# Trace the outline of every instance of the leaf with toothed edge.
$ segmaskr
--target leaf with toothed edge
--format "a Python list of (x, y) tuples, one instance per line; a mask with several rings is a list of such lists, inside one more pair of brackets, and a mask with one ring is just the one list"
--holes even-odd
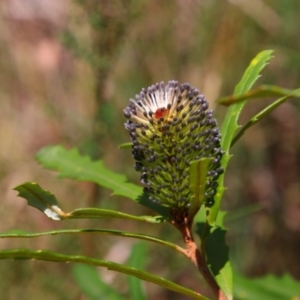
[(225, 237), (227, 232), (225, 229), (218, 227), (214, 227), (210, 229), (210, 233), (205, 242), (206, 253), (207, 257), (207, 263), (218, 284), (225, 294), (229, 300), (233, 298), (233, 272), (231, 263), (229, 257), (229, 248), (226, 243)]
[[(245, 105), (248, 100), (244, 100), (230, 106), (225, 117), (222, 125), (220, 130), (222, 138), (221, 141), (221, 147), (225, 152), (221, 160), (221, 166), (225, 172), (220, 175), (217, 181), (218, 185), (217, 192), (214, 198), (214, 204), (210, 207), (206, 207), (207, 213), (207, 222), (212, 226), (214, 226), (220, 207), (222, 197), (225, 190), (224, 183), (224, 175), (231, 156), (229, 152), (230, 146), (236, 132), (240, 126), (237, 123), (241, 112)], [(262, 69), (267, 65), (269, 60), (272, 58), (273, 50), (266, 50), (261, 52), (251, 61), (242, 78), (236, 87), (234, 92), (234, 96), (238, 96), (248, 91), (259, 77)]]
[(127, 181), (125, 175), (116, 173), (108, 169), (104, 165), (101, 160), (93, 161), (87, 156), (81, 156), (76, 148), (68, 150), (65, 149), (61, 146), (57, 145), (55, 146), (48, 146), (41, 149), (36, 156), (37, 161), (46, 168), (60, 172), (58, 177), (63, 178), (68, 178), (83, 181), (94, 182), (104, 187), (112, 190), (114, 195), (122, 196), (131, 199), (164, 217), (169, 218), (170, 216), (167, 208), (163, 207), (148, 200), (147, 195), (143, 192), (143, 188)]
[(56, 145), (58, 146), (48, 146), (41, 149), (36, 155), (36, 160), (46, 168), (60, 172), (59, 177), (62, 178), (68, 178), (80, 180), (96, 182), (103, 186), (112, 190), (114, 195), (124, 196), (133, 199), (138, 198), (142, 192), (142, 188), (132, 183), (126, 182), (127, 180), (125, 176), (111, 171), (104, 166), (102, 161), (91, 161), (90, 157), (80, 155), (77, 149), (75, 148), (68, 150), (64, 149), (62, 146)]
[[(222, 197), (225, 190), (224, 183), (224, 174), (231, 156), (229, 152), (231, 144), (236, 132), (240, 126), (237, 123), (241, 112), (247, 101), (245, 100), (230, 106), (222, 124), (221, 131), (222, 138), (221, 142), (221, 146), (225, 153), (222, 158), (221, 163), (224, 173), (220, 175), (217, 181), (218, 185), (217, 192), (214, 198), (215, 201), (211, 207), (206, 207), (206, 224), (203, 224), (204, 227), (198, 230), (198, 233), (202, 239), (202, 247), (204, 247), (207, 254), (208, 264), (212, 272), (218, 283), (228, 298), (228, 299), (232, 299), (233, 290), (232, 281), (233, 273), (231, 264), (229, 258), (229, 250), (226, 245), (225, 238), (226, 231), (225, 231), (223, 222), (221, 219), (221, 227), (216, 227), (216, 220), (220, 207)], [(246, 70), (241, 80), (235, 88), (234, 96), (238, 96), (248, 91), (259, 77), (259, 73), (266, 65), (272, 56), (273, 51), (267, 50), (258, 54), (251, 62), (249, 66)], [(224, 249), (219, 248), (220, 244)]]
[(14, 188), (15, 190), (19, 192), (18, 196), (25, 198), (28, 202), (28, 205), (36, 208), (46, 214), (50, 218), (54, 220), (61, 220), (63, 213), (59, 206), (58, 202), (54, 195), (48, 191), (41, 188), (37, 183), (31, 182), (27, 182)]

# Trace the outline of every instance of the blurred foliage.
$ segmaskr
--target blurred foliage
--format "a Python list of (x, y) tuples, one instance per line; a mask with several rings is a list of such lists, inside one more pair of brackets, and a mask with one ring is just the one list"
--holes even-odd
[[(118, 149), (118, 145), (129, 140), (123, 126), (124, 120), (122, 111), (128, 100), (143, 87), (163, 80), (176, 79), (199, 88), (209, 100), (212, 107), (218, 97), (232, 93), (235, 85), (251, 58), (262, 49), (275, 49), (275, 57), (265, 71), (263, 82), (293, 89), (300, 80), (299, 1), (264, 0), (246, 1), (237, 0), (117, 1), (76, 0), (72, 1), (51, 0), (47, 10), (37, 6), (29, 10), (32, 1), (28, 0), (21, 8), (6, 0), (1, 7), (0, 32), (0, 95), (1, 99), (0, 122), (0, 146), (1, 232), (14, 228), (22, 228), (27, 231), (56, 229), (61, 226), (26, 206), (25, 201), (15, 199), (17, 194), (11, 189), (22, 181), (37, 181), (50, 190), (54, 190), (67, 211), (79, 206), (101, 206), (127, 212), (139, 209), (139, 214), (149, 213), (144, 208), (135, 206), (122, 198), (110, 197), (110, 192), (97, 189), (93, 184), (72, 182), (68, 180), (61, 182), (38, 166), (32, 157), (43, 145), (58, 144), (77, 147), (94, 158), (101, 157), (112, 170), (125, 172), (132, 181), (138, 182), (138, 176), (133, 169), (130, 151)], [(252, 127), (233, 149), (234, 154), (226, 180), (227, 190), (223, 207), (234, 213), (246, 206), (259, 204), (261, 209), (229, 220), (227, 241), (231, 248), (230, 254), (237, 269), (248, 276), (289, 273), (296, 279), (300, 279), (299, 254), (300, 250), (300, 176), (299, 101), (290, 101), (278, 108), (259, 125)], [(0, 283), (0, 298), (7, 299), (42, 299), (74, 299), (82, 297), (78, 285), (69, 277), (69, 266), (39, 262), (3, 262), (0, 267), (0, 273), (5, 275)], [(110, 257), (120, 263), (127, 259), (113, 252), (117, 246), (129, 255), (131, 245), (116, 238), (108, 237), (82, 236), (79, 240), (60, 236), (53, 238), (43, 237), (33, 240), (1, 240), (1, 248), (25, 247), (49, 249), (60, 252)], [(174, 258), (173, 253), (150, 245), (146, 263), (148, 271), (159, 273), (190, 288), (199, 287), (199, 278), (193, 282), (188, 276), (191, 267)], [(138, 231), (168, 237), (172, 242), (181, 240), (166, 223), (158, 229), (144, 224), (138, 227)], [(151, 286), (147, 294), (149, 299), (180, 299), (178, 295)], [(244, 123), (265, 105), (267, 100), (258, 101), (249, 104), (241, 118)], [(93, 227), (104, 224), (91, 220), (75, 220), (63, 224), (65, 229), (76, 226)], [(136, 224), (113, 220), (105, 223), (106, 228), (110, 227), (136, 231)], [(114, 274), (109, 280), (126, 294), (126, 283), (121, 276)], [(223, 116), (222, 108), (218, 110), (219, 119)], [(199, 290), (206, 293), (204, 284)]]

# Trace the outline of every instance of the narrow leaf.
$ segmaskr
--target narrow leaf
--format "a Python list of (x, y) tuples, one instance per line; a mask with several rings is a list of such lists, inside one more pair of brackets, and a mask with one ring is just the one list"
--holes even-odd
[(82, 209), (77, 209), (67, 214), (64, 218), (65, 219), (86, 219), (111, 218), (124, 219), (140, 221), (144, 221), (152, 223), (160, 223), (165, 221), (165, 218), (164, 218), (160, 216), (137, 216), (117, 211), (110, 210), (106, 209), (90, 208), (80, 208)]
[(192, 192), (194, 196), (191, 203), (188, 214), (190, 219), (192, 220), (199, 210), (204, 201), (205, 190), (206, 186), (206, 179), (209, 166), (212, 160), (212, 158), (202, 158), (196, 161), (192, 161), (190, 164), (189, 177), (190, 185), (190, 189)]
[[(219, 176), (218, 181), (218, 186), (216, 195), (214, 199), (215, 203), (211, 208), (207, 208), (207, 220), (210, 225), (214, 225), (217, 217), (221, 202), (222, 197), (225, 189), (224, 184), (224, 175), (229, 162), (231, 156), (229, 152), (232, 140), (236, 132), (239, 127), (238, 123), (237, 123), (241, 112), (246, 103), (246, 100), (243, 101), (230, 106), (226, 115), (223, 122), (221, 129), (221, 133), (222, 137), (221, 146), (225, 153), (222, 158), (221, 165), (225, 172)], [(241, 80), (238, 84), (235, 89), (234, 94), (236, 96), (240, 95), (248, 91), (259, 77), (259, 74), (266, 65), (272, 56), (273, 50), (266, 50), (259, 53), (250, 63), (243, 76)]]
[(133, 238), (147, 241), (152, 242), (166, 246), (184, 255), (187, 255), (184, 249), (177, 245), (167, 241), (159, 239), (158, 238), (142, 234), (132, 233), (123, 231), (106, 229), (73, 229), (57, 230), (35, 233), (28, 233), (21, 230), (15, 229), (5, 233), (0, 233), (0, 238), (32, 238), (49, 235), (72, 234), (93, 234), (108, 235), (119, 236), (127, 238)]
[(165, 217), (170, 217), (168, 209), (148, 200), (147, 196), (143, 192), (143, 188), (132, 183), (129, 183), (124, 175), (113, 172), (105, 167), (102, 161), (91, 161), (90, 157), (80, 155), (77, 149), (67, 150), (58, 145), (59, 146), (49, 146), (41, 149), (36, 156), (37, 161), (46, 168), (60, 172), (59, 175), (60, 178), (69, 178), (84, 181), (93, 182), (98, 184), (113, 191), (113, 195), (123, 196), (131, 199)]
[(293, 97), (300, 98), (300, 90), (291, 90), (283, 88), (278, 86), (266, 85), (262, 85), (255, 89), (254, 89), (240, 95), (235, 95), (223, 97), (217, 100), (217, 104), (230, 105), (240, 102), (244, 100), (257, 99), (257, 98), (272, 97), (276, 96), (287, 97)]
[(166, 221), (163, 217), (159, 216), (136, 216), (116, 211), (106, 209), (92, 208), (85, 208), (77, 209), (69, 213), (64, 212), (59, 206), (57, 201), (54, 195), (47, 191), (43, 189), (36, 183), (27, 182), (23, 184), (16, 187), (15, 190), (19, 191), (19, 196), (24, 198), (28, 201), (28, 205), (36, 208), (43, 212), (50, 218), (54, 220), (73, 219), (86, 219), (93, 218), (91, 219), (106, 218), (110, 218), (125, 219), (139, 221), (144, 221), (154, 223), (158, 223)]
[[(129, 258), (128, 263), (131, 267), (144, 269), (145, 268), (146, 256), (146, 250), (145, 243), (140, 242), (133, 245), (130, 257)], [(136, 277), (130, 276), (128, 278), (128, 288), (129, 286), (130, 299), (135, 300), (144, 300), (148, 299), (146, 297), (145, 288), (142, 281)]]
[(205, 300), (209, 300), (199, 293), (181, 286), (164, 278), (156, 276), (147, 272), (130, 267), (119, 264), (113, 262), (101, 260), (79, 255), (66, 255), (45, 250), (14, 249), (9, 250), (0, 250), (0, 259), (22, 259), (24, 260), (29, 259), (42, 260), (56, 262), (66, 262), (83, 263), (107, 268), (107, 269), (134, 276), (141, 279), (158, 285), (162, 287), (182, 294), (190, 297), (194, 299)]

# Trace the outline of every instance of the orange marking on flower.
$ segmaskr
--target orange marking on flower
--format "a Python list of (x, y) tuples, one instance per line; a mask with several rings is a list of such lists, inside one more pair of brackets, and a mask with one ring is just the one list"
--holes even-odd
[(159, 108), (155, 111), (154, 116), (155, 119), (159, 119), (163, 117), (163, 118), (167, 115), (169, 110), (163, 107), (161, 108)]

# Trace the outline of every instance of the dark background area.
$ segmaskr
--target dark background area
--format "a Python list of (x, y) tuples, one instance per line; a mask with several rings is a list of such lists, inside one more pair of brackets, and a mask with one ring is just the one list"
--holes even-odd
[[(181, 244), (180, 237), (169, 225), (149, 225), (114, 220), (54, 222), (36, 210), (27, 206), (25, 200), (17, 197), (13, 187), (25, 181), (36, 181), (43, 187), (56, 195), (65, 211), (91, 206), (115, 209), (138, 215), (148, 213), (145, 209), (124, 198), (110, 196), (110, 192), (97, 187), (93, 184), (57, 179), (55, 172), (44, 170), (35, 162), (34, 155), (42, 146), (60, 143), (66, 147), (78, 147), (82, 153), (104, 160), (107, 167), (119, 172), (123, 172), (134, 182), (139, 183), (139, 174), (134, 171), (130, 151), (117, 149), (120, 144), (130, 140), (124, 128), (123, 109), (141, 88), (157, 82), (174, 79), (194, 85), (206, 96), (213, 108), (218, 97), (230, 94), (252, 58), (261, 50), (275, 49), (274, 57), (258, 83), (274, 84), (293, 89), (300, 86), (300, 2), (296, 0), (287, 1), (277, 0), (181, 0), (153, 1), (47, 0), (7, 0), (0, 3), (0, 158), (1, 232), (16, 228), (34, 232), (63, 228), (95, 227), (120, 229), (153, 235)], [(270, 272), (277, 275), (289, 273), (300, 281), (300, 130), (299, 101), (291, 100), (280, 107), (256, 126), (250, 129), (232, 150), (234, 154), (226, 178), (227, 188), (222, 207), (235, 215), (227, 224), (229, 231), (227, 237), (235, 267), (247, 276), (261, 276)], [(0, 299), (85, 299), (72, 277), (70, 265), (40, 262), (0, 261)], [(64, 253), (90, 255), (123, 263), (126, 259), (134, 241), (118, 238), (90, 236), (54, 236), (25, 240), (0, 239), (0, 249), (27, 247), (34, 249), (48, 249)], [(157, 245), (149, 245), (147, 259), (148, 271), (198, 290), (203, 290), (201, 278), (190, 279), (194, 267), (180, 257)], [(126, 295), (126, 276), (104, 270), (99, 270), (103, 279)], [(241, 125), (272, 100), (263, 99), (250, 102), (242, 115)], [(146, 285), (149, 299), (183, 299), (178, 295), (171, 294), (153, 285)], [(218, 107), (216, 113), (220, 124), (227, 108)]]

